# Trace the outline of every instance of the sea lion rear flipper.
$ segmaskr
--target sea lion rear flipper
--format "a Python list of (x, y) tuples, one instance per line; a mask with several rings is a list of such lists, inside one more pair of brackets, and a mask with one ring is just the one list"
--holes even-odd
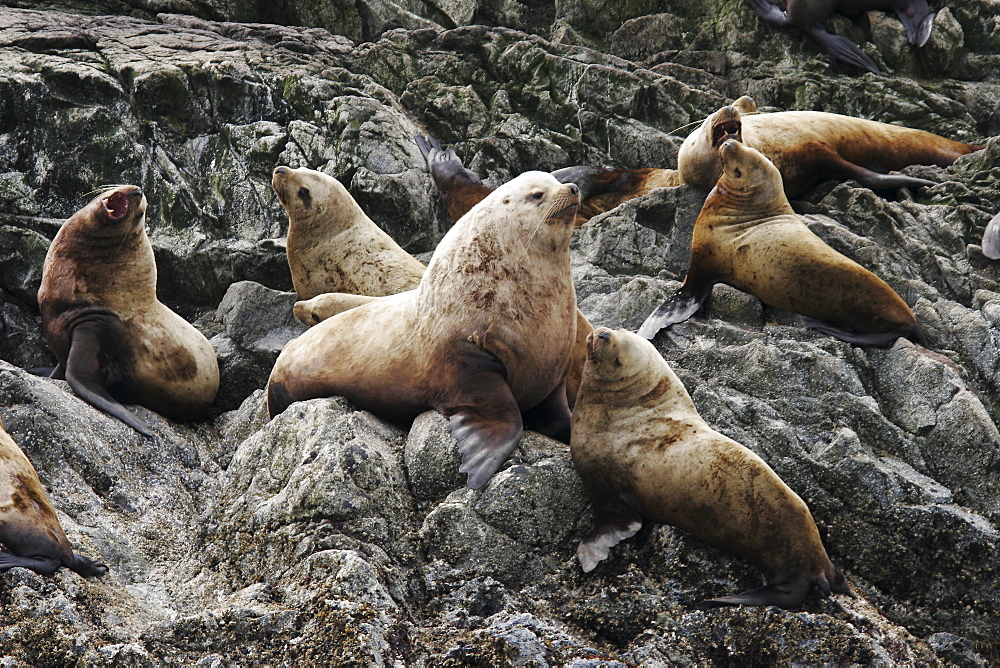
[(154, 434), (150, 428), (111, 396), (106, 389), (99, 364), (99, 359), (101, 351), (100, 326), (92, 323), (82, 323), (74, 328), (66, 365), (66, 379), (73, 391), (83, 400), (102, 411), (117, 418), (145, 436), (152, 438)]
[(890, 347), (898, 338), (903, 337), (921, 345), (926, 345), (926, 339), (921, 329), (917, 326), (892, 330), (886, 332), (868, 333), (857, 332), (849, 329), (842, 328), (830, 323), (803, 316), (803, 321), (806, 326), (845, 342), (860, 345), (869, 345), (879, 347)]
[(577, 552), (577, 558), (584, 572), (590, 572), (609, 555), (610, 549), (622, 541), (635, 535), (642, 526), (642, 518), (637, 508), (619, 493), (596, 494), (593, 489), (587, 492), (594, 505), (594, 528), (586, 538), (580, 542)]
[(707, 610), (720, 607), (744, 605), (749, 606), (761, 606), (774, 605), (784, 609), (795, 609), (801, 606), (808, 595), (812, 584), (804, 578), (793, 582), (780, 584), (770, 584), (743, 592), (735, 595), (700, 601), (693, 606), (698, 610)]
[(443, 148), (439, 141), (431, 137), (416, 136), (415, 139), (426, 161), (428, 168), (445, 204), (451, 218), (456, 221), (476, 204), (487, 196), (492, 190), (483, 184), (479, 176), (466, 168), (453, 150)]
[(472, 489), (482, 488), (506, 460), (519, 442), (523, 426), (520, 410), (505, 377), (505, 367), (495, 356), (477, 346), (471, 351), (456, 356), (455, 377), (450, 381), (451, 392), (447, 402), (433, 407), (449, 418), (449, 428), (463, 457), (459, 472), (468, 474), (467, 486)]
[[(910, 44), (919, 47), (924, 46), (928, 40), (932, 30), (934, 19), (934, 13), (930, 11), (926, 0), (911, 0), (896, 13), (905, 29)], [(913, 11), (912, 15), (907, 14), (908, 10)]]
[(709, 282), (697, 288), (691, 288), (686, 278), (684, 284), (647, 317), (637, 332), (641, 336), (647, 339), (652, 339), (661, 329), (686, 320), (695, 314), (710, 294), (713, 283)]
[(64, 376), (56, 376), (57, 370), (58, 372), (61, 368), (60, 364), (55, 367), (38, 367), (25, 369), (29, 374), (41, 377), (59, 379), (64, 379)]
[(553, 171), (552, 175), (562, 183), (574, 183), (580, 188), (580, 202), (590, 197), (607, 193), (634, 194), (644, 183), (645, 170), (628, 170), (589, 166), (573, 166)]
[(526, 412), (522, 416), (525, 427), (569, 444), (571, 416), (566, 393), (566, 382), (565, 377), (554, 390), (538, 405)]
[(788, 16), (786, 12), (776, 5), (766, 0), (747, 0), (752, 9), (767, 23), (781, 29), (789, 29), (796, 26), (795, 22)]
[(983, 255), (991, 259), (1000, 259), (1000, 214), (996, 214), (987, 225), (984, 231), (982, 242)]
[(925, 179), (898, 174), (885, 174), (873, 171), (844, 159), (835, 151), (825, 146), (813, 145), (814, 158), (832, 172), (839, 173), (845, 178), (857, 180), (862, 186), (875, 190), (893, 190), (904, 187), (915, 189), (922, 187), (939, 185), (935, 182)]
[(845, 37), (831, 33), (822, 25), (817, 25), (809, 28), (806, 32), (825, 52), (842, 61), (866, 69), (875, 74), (880, 74), (880, 70), (871, 58), (856, 45)]
[(49, 576), (55, 573), (62, 564), (58, 559), (43, 556), (35, 557), (28, 557), (15, 555), (5, 552), (0, 552), (0, 572), (3, 572), (11, 568), (20, 567), (29, 569), (39, 574)]
[(97, 562), (90, 558), (74, 552), (74, 561), (66, 566), (83, 577), (94, 577), (103, 575), (108, 572), (108, 568), (105, 564)]

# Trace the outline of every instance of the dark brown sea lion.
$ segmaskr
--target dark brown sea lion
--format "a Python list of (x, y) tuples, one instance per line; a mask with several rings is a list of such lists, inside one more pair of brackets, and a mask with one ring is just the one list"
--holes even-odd
[(825, 596), (832, 592), (851, 595), (849, 586), (828, 557), (808, 507), (753, 451), (713, 430), (702, 420), (683, 385), (651, 343), (628, 331), (597, 328), (588, 336), (589, 354), (578, 399), (572, 418), (571, 455), (594, 508), (594, 529), (579, 545), (577, 556), (586, 573), (608, 556), (610, 548), (638, 532), (644, 519), (676, 526), (711, 544), (742, 556), (765, 572), (767, 585), (743, 593), (700, 602), (701, 609), (730, 605), (776, 605), (790, 610), (799, 607), (812, 589)]
[(145, 230), (146, 198), (137, 186), (123, 186), (105, 191), (65, 222), (51, 244), (45, 259), (38, 298), (45, 336), (59, 363), (52, 376), (66, 379), (78, 397), (148, 436), (154, 435), (148, 426), (119, 402), (139, 404), (172, 418), (184, 420), (200, 418), (211, 404), (219, 387), (219, 371), (215, 352), (203, 334), (156, 299), (156, 267), (153, 250)]
[(711, 192), (693, 226), (691, 263), (681, 288), (646, 319), (638, 334), (651, 339), (661, 328), (686, 320), (697, 311), (718, 281), (756, 295), (766, 304), (811, 317), (810, 326), (846, 342), (888, 346), (902, 335), (923, 345), (924, 338), (909, 307), (884, 281), (852, 260), (830, 248), (795, 214), (783, 192), (780, 172), (762, 153), (730, 138), (720, 148), (724, 171)]
[(835, 10), (851, 17), (868, 10), (894, 11), (904, 26), (910, 44), (920, 47), (926, 43), (932, 30), (934, 16), (925, 0), (787, 0), (785, 11), (767, 0), (747, 0), (755, 12), (769, 24), (782, 29), (799, 28), (804, 32), (826, 52), (839, 60), (866, 69), (875, 74), (880, 74), (879, 68), (859, 47), (846, 38), (827, 31), (823, 24)]
[[(596, 215), (608, 211), (626, 201), (645, 194), (655, 188), (681, 185), (678, 171), (670, 169), (648, 168), (630, 170), (590, 166), (574, 166), (551, 172), (562, 183), (575, 183), (580, 189), (581, 202), (574, 226), (579, 227)], [(483, 184), (479, 176), (465, 167), (453, 150), (443, 148), (436, 139), (417, 136), (416, 140), (427, 162), (428, 167), (453, 222), (489, 193), (491, 189)]]
[(34, 467), (4, 428), (0, 420), (0, 543), (7, 551), (0, 551), (0, 572), (16, 567), (28, 568), (42, 575), (52, 575), (59, 567), (66, 567), (85, 577), (102, 575), (108, 571), (107, 566), (74, 552), (60, 523)]
[(423, 265), (404, 250), (368, 217), (346, 189), (337, 179), (318, 171), (280, 166), (273, 171), (272, 185), (289, 218), (287, 254), (294, 289), (302, 300), (306, 300), (326, 292), (340, 292), (377, 296), (391, 295), (415, 287), (424, 271)]
[(954, 141), (923, 131), (863, 119), (816, 111), (793, 111), (757, 114), (754, 99), (745, 96), (713, 113), (684, 141), (678, 155), (679, 171), (683, 182), (703, 190), (713, 189), (723, 168), (718, 148), (726, 139), (735, 138), (763, 153), (780, 170), (786, 196), (794, 199), (821, 181), (829, 179), (853, 179), (874, 190), (887, 190), (905, 187), (915, 188), (936, 185), (933, 181), (897, 174), (884, 173), (916, 164), (950, 165), (959, 157), (984, 147)]
[(326, 319), (286, 346), (277, 360), (268, 383), (268, 412), (273, 417), (295, 401), (334, 395), (345, 396), (359, 407), (393, 420), (407, 421), (431, 407), (450, 418), (450, 429), (464, 458), (460, 471), (468, 473), (468, 486), (478, 488), (485, 484), (518, 443), (523, 423), (549, 435), (564, 435), (570, 424), (565, 385), (575, 337), (577, 310), (570, 268), (569, 244), (579, 198), (577, 186), (561, 184), (548, 174), (531, 171), (498, 188), (458, 221), (442, 239), (417, 289), (377, 300)]

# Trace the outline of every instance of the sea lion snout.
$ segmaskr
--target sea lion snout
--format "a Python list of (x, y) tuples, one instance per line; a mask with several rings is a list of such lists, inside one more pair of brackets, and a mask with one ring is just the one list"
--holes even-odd
[(137, 186), (129, 186), (116, 190), (101, 200), (105, 215), (112, 222), (120, 222), (144, 203), (144, 194), (141, 188)]
[(612, 330), (605, 327), (597, 327), (588, 334), (586, 342), (588, 359), (592, 362), (598, 362), (601, 352), (610, 344), (612, 337)]

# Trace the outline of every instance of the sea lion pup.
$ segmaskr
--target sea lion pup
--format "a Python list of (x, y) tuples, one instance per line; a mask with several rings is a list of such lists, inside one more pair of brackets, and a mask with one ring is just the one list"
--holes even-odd
[(579, 198), (577, 186), (560, 184), (549, 174), (529, 171), (497, 189), (460, 219), (442, 239), (416, 290), (380, 299), (326, 319), (286, 346), (277, 361), (268, 381), (268, 413), (273, 417), (295, 401), (334, 395), (344, 396), (363, 409), (396, 421), (408, 421), (431, 407), (447, 416), (463, 460), (460, 470), (467, 473), (470, 488), (482, 487), (517, 445), (522, 429), (522, 412), (527, 425), (549, 435), (564, 435), (569, 426), (565, 381), (575, 336), (577, 310), (570, 268), (569, 244)]
[(900, 169), (913, 164), (951, 165), (959, 156), (984, 148), (950, 140), (927, 132), (873, 121), (817, 111), (792, 111), (758, 114), (752, 98), (745, 96), (711, 114), (683, 143), (678, 155), (679, 171), (683, 182), (703, 190), (711, 190), (723, 169), (717, 148), (727, 139), (734, 138), (760, 151), (772, 161), (781, 173), (786, 194), (790, 199), (799, 196), (821, 181), (829, 179), (854, 179), (872, 190), (888, 190), (904, 187), (916, 188), (937, 185), (933, 181), (897, 174), (879, 173)]
[(822, 25), (834, 11), (853, 17), (865, 11), (875, 9), (895, 12), (905, 28), (909, 43), (918, 47), (923, 46), (929, 38), (933, 25), (934, 13), (930, 11), (926, 0), (787, 0), (785, 11), (767, 0), (748, 0), (751, 7), (766, 22), (780, 29), (799, 28), (826, 52), (838, 60), (866, 69), (875, 74), (880, 74), (879, 68), (858, 46), (842, 36), (831, 33)]
[(902, 335), (924, 346), (924, 337), (909, 307), (885, 282), (850, 259), (829, 247), (795, 214), (783, 192), (780, 172), (762, 153), (731, 138), (719, 148), (725, 168), (715, 188), (709, 193), (693, 229), (691, 262), (682, 286), (647, 318), (639, 330), (641, 337), (652, 338), (661, 328), (689, 319), (700, 307), (718, 281), (756, 295), (765, 304), (807, 316), (810, 326), (846, 342), (886, 346)]
[(418, 283), (423, 272), (423, 265), (405, 251), (367, 216), (345, 188), (337, 179), (318, 171), (280, 166), (273, 171), (272, 185), (280, 202), (288, 214), (287, 256), (294, 289), (301, 299), (309, 299), (325, 292), (342, 292), (379, 296), (389, 295), (410, 289)]
[[(551, 172), (562, 183), (575, 183), (580, 189), (581, 202), (574, 226), (579, 227), (596, 215), (608, 211), (626, 201), (645, 194), (655, 188), (681, 185), (679, 173), (671, 169), (647, 168), (631, 170), (588, 166), (574, 166)], [(439, 141), (433, 138), (417, 136), (416, 141), (427, 162), (429, 170), (453, 222), (466, 213), (471, 207), (490, 193), (491, 189), (483, 184), (479, 176), (465, 167), (453, 150), (443, 149)]]
[(699, 602), (700, 610), (728, 605), (775, 605), (788, 609), (798, 608), (813, 587), (824, 597), (832, 592), (852, 595), (846, 581), (830, 561), (808, 507), (763, 460), (747, 448), (713, 430), (702, 420), (684, 386), (651, 343), (628, 331), (598, 327), (588, 336), (588, 357), (577, 404), (572, 415), (571, 456), (593, 506), (594, 529), (578, 546), (577, 558), (586, 573), (608, 556), (611, 547), (637, 533), (644, 519), (673, 525), (715, 546), (737, 553), (764, 571), (767, 585), (740, 594)]
[(74, 552), (51, 504), (35, 469), (28, 458), (5, 430), (0, 419), (0, 543), (9, 551), (0, 551), (0, 572), (16, 567), (27, 568), (43, 575), (52, 575), (59, 568), (64, 566), (85, 577), (102, 575), (108, 571), (107, 566)]
[(51, 377), (65, 378), (78, 397), (129, 425), (147, 437), (154, 434), (148, 426), (119, 402), (136, 403), (176, 420), (199, 419), (212, 403), (219, 387), (218, 361), (210, 343), (197, 329), (156, 299), (157, 271), (152, 247), (145, 229), (146, 198), (139, 187), (128, 185), (104, 191), (64, 223), (49, 248), (43, 266), (41, 286), (38, 295), (44, 334), (59, 363)]

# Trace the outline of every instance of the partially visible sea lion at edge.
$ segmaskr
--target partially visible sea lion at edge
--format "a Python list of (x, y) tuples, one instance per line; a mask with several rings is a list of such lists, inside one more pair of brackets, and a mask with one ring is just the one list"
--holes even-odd
[(106, 565), (74, 552), (33, 465), (7, 432), (0, 420), (0, 543), (7, 551), (0, 551), (0, 572), (16, 567), (28, 568), (42, 575), (52, 575), (59, 567), (66, 567), (85, 577), (99, 576), (109, 571)]
[(771, 160), (781, 173), (786, 194), (790, 199), (799, 196), (821, 181), (829, 179), (853, 179), (874, 190), (888, 190), (904, 187), (916, 188), (937, 185), (933, 181), (897, 174), (884, 173), (915, 164), (929, 164), (945, 167), (951, 165), (960, 156), (979, 150), (984, 147), (954, 141), (925, 131), (819, 111), (791, 111), (756, 114), (756, 105), (752, 98), (745, 96), (710, 115), (683, 143), (678, 155), (679, 173), (684, 183), (706, 191), (713, 188), (723, 168), (717, 149), (727, 139), (734, 138), (759, 151)]
[(44, 334), (59, 363), (51, 377), (65, 378), (76, 394), (86, 402), (119, 419), (148, 437), (154, 434), (147, 425), (119, 402), (136, 403), (176, 420), (199, 419), (211, 405), (219, 387), (219, 369), (215, 352), (205, 336), (156, 298), (157, 271), (153, 251), (145, 229), (146, 198), (137, 186), (123, 186), (103, 192), (65, 222), (50, 245), (45, 259), (38, 298)]
[(701, 418), (684, 386), (651, 343), (628, 331), (597, 328), (588, 337), (589, 353), (578, 400), (572, 416), (571, 456), (593, 506), (594, 528), (580, 543), (577, 554), (583, 571), (588, 572), (608, 556), (611, 548), (638, 532), (644, 519), (673, 525), (708, 543), (740, 555), (762, 570), (768, 584), (736, 595), (698, 602), (700, 610), (729, 605), (776, 605), (790, 610), (800, 606), (812, 589), (824, 596), (834, 593), (852, 595), (848, 584), (828, 557), (808, 507), (764, 461), (747, 448), (715, 431)]
[(359, 407), (395, 421), (408, 421), (431, 407), (446, 416), (463, 458), (460, 471), (467, 473), (470, 488), (482, 487), (516, 447), (524, 424), (549, 435), (564, 436), (570, 425), (565, 384), (578, 319), (568, 251), (579, 197), (576, 185), (562, 185), (548, 173), (527, 172), (497, 189), (459, 220), (443, 238), (416, 290), (379, 299), (324, 320), (284, 348), (268, 381), (268, 411), (273, 418), (295, 401), (334, 395), (345, 396)]
[(785, 11), (767, 0), (748, 0), (749, 4), (764, 21), (780, 29), (799, 28), (827, 53), (839, 60), (863, 68), (875, 74), (881, 73), (875, 62), (855, 44), (846, 38), (829, 32), (823, 24), (835, 10), (851, 17), (868, 10), (894, 11), (904, 26), (909, 43), (918, 47), (922, 46), (928, 41), (933, 25), (934, 13), (930, 11), (927, 0), (787, 0)]
[(280, 166), (273, 171), (272, 185), (280, 202), (288, 214), (287, 257), (294, 287), (300, 299), (306, 300), (326, 292), (341, 292), (377, 296), (391, 295), (415, 287), (423, 273), (424, 266), (404, 250), (368, 217), (346, 189), (337, 179), (318, 171)]
[(842, 340), (853, 343), (887, 346), (902, 336), (924, 345), (924, 336), (907, 304), (879, 277), (822, 242), (793, 211), (782, 191), (782, 179), (776, 167), (760, 152), (730, 138), (720, 148), (724, 169), (715, 188), (710, 192), (694, 225), (690, 266), (681, 287), (646, 319), (638, 334), (650, 339), (662, 328), (686, 320), (698, 310), (718, 281), (756, 295), (765, 304), (807, 316), (809, 326)]

